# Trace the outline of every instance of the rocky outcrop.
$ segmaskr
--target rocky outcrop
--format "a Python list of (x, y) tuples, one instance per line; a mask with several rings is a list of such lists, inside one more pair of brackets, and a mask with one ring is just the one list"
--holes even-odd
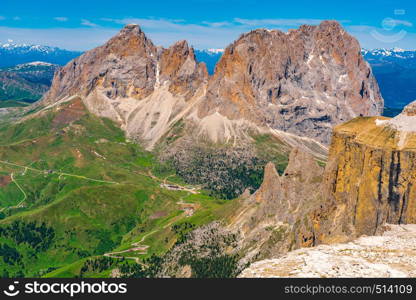
[(382, 225), (386, 223), (397, 224), (416, 223), (416, 193), (415, 182), (416, 166), (415, 162), (416, 154), (416, 117), (414, 113), (416, 103), (412, 103), (404, 109), (403, 113), (392, 119), (382, 117), (374, 118), (358, 118), (339, 126), (335, 128), (325, 177), (325, 197), (328, 201), (325, 206), (330, 212), (327, 221), (321, 220), (317, 229), (317, 241), (326, 242), (337, 236), (358, 236), (363, 234), (372, 235), (381, 231)]
[(187, 42), (184, 40), (174, 44), (174, 45), (162, 52), (160, 60), (160, 79), (162, 83), (168, 81), (170, 81), (169, 91), (174, 94), (187, 94), (189, 99), (199, 87), (204, 84), (208, 76), (206, 67), (204, 63), (198, 64), (195, 58), (194, 49), (188, 46)]
[(230, 217), (229, 226), (240, 234), (240, 250), (248, 261), (279, 255), (293, 249), (314, 244), (312, 224), (307, 217), (315, 207), (319, 207), (320, 201), (320, 187), (324, 169), (318, 165), (314, 157), (295, 148), (290, 154), (289, 163), (281, 177), (277, 172), (273, 163), (266, 164), (263, 185), (249, 198), (242, 198), (239, 209)]
[(52, 103), (60, 100), (65, 97), (74, 95), (87, 96), (94, 91), (97, 87), (101, 88), (104, 95), (110, 99), (114, 99), (118, 97), (123, 97), (132, 96), (139, 99), (148, 95), (153, 91), (156, 80), (156, 62), (158, 50), (137, 25), (128, 25), (104, 45), (89, 51), (68, 63), (65, 67), (61, 69), (55, 77), (51, 88), (48, 94), (42, 99), (46, 103)]
[(114, 37), (104, 45), (87, 52), (69, 63), (56, 74), (51, 89), (41, 102), (41, 105), (50, 105), (65, 101), (76, 95), (81, 97), (89, 110), (99, 116), (109, 118), (120, 124), (130, 138), (139, 140), (150, 149), (171, 127), (189, 111), (202, 94), (208, 77), (205, 65), (196, 63), (194, 52), (185, 41), (179, 42), (167, 49), (157, 47), (147, 38), (138, 25), (127, 25)]
[(262, 126), (266, 126), (303, 136), (311, 137), (323, 143), (329, 144), (332, 126), (349, 120), (357, 116), (379, 115), (383, 108), (383, 101), (370, 67), (364, 60), (360, 53), (360, 46), (357, 40), (348, 34), (336, 21), (326, 21), (317, 26), (302, 26), (297, 30), (292, 30), (287, 33), (276, 30), (258, 29), (243, 35), (226, 49), (209, 83), (206, 100), (199, 105), (199, 118), (215, 113), (232, 120), (246, 119)]
[(263, 184), (255, 194), (243, 202), (242, 207), (231, 219), (230, 224), (241, 231), (243, 237), (242, 242), (246, 247), (243, 251), (254, 260), (276, 256), (297, 248), (345, 242), (363, 235), (377, 235), (383, 232), (385, 224), (401, 224), (416, 223), (416, 189), (414, 184), (416, 177), (416, 101), (405, 108), (403, 113), (392, 119), (381, 117), (359, 117), (336, 127), (333, 136), (328, 160), (325, 171), (317, 165), (313, 157), (294, 149), (290, 156), (289, 164), (283, 175), (279, 176), (271, 163), (266, 166)]

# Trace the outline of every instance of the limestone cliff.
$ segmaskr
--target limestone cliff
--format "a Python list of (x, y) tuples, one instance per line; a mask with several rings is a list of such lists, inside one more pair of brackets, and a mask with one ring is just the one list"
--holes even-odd
[(412, 224), (410, 225), (389, 225), (386, 231), (380, 236), (364, 236), (350, 242), (331, 245), (320, 245), (317, 247), (305, 249), (299, 249), (288, 253), (278, 258), (263, 260), (255, 263), (241, 273), (239, 277), (259, 278), (274, 277), (312, 277), (335, 278), (356, 277), (360, 278), (389, 277), (416, 277), (416, 225)]
[(331, 240), (330, 236), (372, 235), (380, 231), (382, 225), (386, 223), (397, 224), (416, 223), (416, 189), (415, 185), (416, 173), (416, 118), (414, 114), (415, 102), (404, 109), (401, 115), (391, 119), (381, 117), (373, 118), (358, 118), (336, 127), (334, 131), (324, 183), (325, 196), (328, 200), (326, 206), (330, 212), (329, 217), (330, 221), (321, 221), (317, 229), (317, 242)]

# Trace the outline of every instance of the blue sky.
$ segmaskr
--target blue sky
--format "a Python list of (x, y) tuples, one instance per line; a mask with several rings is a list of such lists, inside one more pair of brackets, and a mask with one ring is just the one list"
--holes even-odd
[(87, 50), (104, 43), (127, 23), (138, 23), (150, 38), (158, 45), (168, 46), (177, 40), (186, 39), (196, 48), (224, 48), (242, 33), (257, 28), (265, 28), (287, 30), (291, 28), (297, 28), (303, 23), (314, 25), (326, 19), (339, 20), (346, 30), (358, 38), (364, 48), (384, 47), (388, 48), (397, 47), (408, 49), (416, 49), (416, 1), (407, 0), (403, 1), (384, 0), (372, 1), (358, 0), (348, 1), (315, 1), (291, 0), (277, 1), (231, 0), (223, 1), (217, 0), (157, 1), (97, 0), (48, 1), (44, 0), (31, 1), (27, 0), (0, 0), (0, 44), (10, 39), (18, 43), (30, 43), (50, 45), (73, 50)]

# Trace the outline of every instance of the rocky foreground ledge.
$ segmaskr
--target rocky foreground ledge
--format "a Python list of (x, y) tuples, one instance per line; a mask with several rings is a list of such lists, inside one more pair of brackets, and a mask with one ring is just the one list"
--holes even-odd
[(348, 243), (329, 245), (322, 245), (312, 248), (303, 248), (290, 252), (279, 258), (260, 261), (253, 264), (242, 272), (240, 277), (252, 278), (257, 277), (416, 277), (416, 224), (408, 225), (387, 225), (387, 229), (382, 236), (364, 236)]

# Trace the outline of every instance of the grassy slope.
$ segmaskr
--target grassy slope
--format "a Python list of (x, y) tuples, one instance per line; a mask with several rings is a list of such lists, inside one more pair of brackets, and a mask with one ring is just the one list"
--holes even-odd
[[(21, 254), (24, 266), (6, 264), (0, 260), (0, 273), (6, 271), (12, 276), (22, 269), (25, 276), (39, 276), (55, 269), (49, 276), (68, 277), (77, 275), (77, 269), (87, 257), (95, 257), (110, 251), (129, 248), (132, 242), (140, 240), (144, 235), (149, 234), (144, 242), (150, 246), (147, 256), (153, 253), (164, 253), (175, 241), (177, 236), (171, 229), (171, 225), (185, 221), (200, 225), (218, 217), (218, 213), (228, 202), (214, 199), (203, 194), (191, 195), (187, 192), (166, 190), (160, 187), (160, 181), (169, 176), (169, 181), (182, 182), (166, 167), (160, 166), (151, 154), (143, 150), (137, 145), (126, 142), (122, 131), (109, 120), (95, 117), (87, 113), (71, 123), (62, 122), (56, 125), (57, 114), (63, 113), (54, 111), (16, 124), (2, 124), (0, 128), (0, 176), (13, 176), (14, 181), (0, 188), (0, 208), (5, 217), (0, 223), (0, 228), (18, 220), (26, 222), (35, 221), (39, 223), (44, 222), (55, 231), (55, 237), (52, 244), (48, 249), (33, 256), (33, 250), (25, 243), (16, 244), (11, 238), (0, 237), (0, 243), (5, 243), (14, 248)], [(186, 219), (177, 202), (184, 201), (199, 203), (200, 207), (192, 217)], [(149, 176), (149, 172), (159, 176), (164, 174), (159, 180)], [(20, 203), (22, 207), (12, 207)]]
[(391, 126), (380, 126), (376, 124), (376, 120), (388, 120), (391, 118), (381, 117), (359, 117), (337, 126), (334, 129), (335, 134), (349, 135), (352, 140), (357, 143), (364, 144), (377, 148), (396, 150), (412, 150), (416, 148), (416, 133), (408, 132), (405, 136), (400, 134), (400, 132)]

